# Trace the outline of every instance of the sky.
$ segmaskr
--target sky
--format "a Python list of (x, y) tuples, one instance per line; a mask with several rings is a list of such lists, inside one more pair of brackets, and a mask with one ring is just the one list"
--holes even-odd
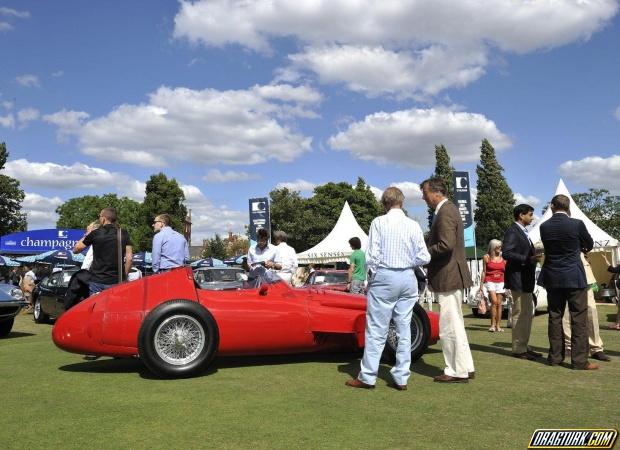
[(179, 182), (192, 213), (194, 245), (216, 234), (243, 233), (248, 221), (248, 198), (267, 196), (272, 189), (284, 186), (310, 197), (313, 187), (332, 181), (355, 183), (361, 176), (378, 196), (389, 185), (399, 186), (406, 196), (406, 209), (425, 226), (426, 213), (418, 184), (434, 171), (434, 144), (445, 144), (455, 169), (469, 171), (475, 186), (481, 139), (489, 139), (518, 202), (530, 203), (538, 215), (562, 177), (571, 193), (599, 187), (620, 195), (620, 17), (618, 0), (488, 0), (484, 1), (362, 0), (214, 0), (204, 1), (140, 0), (111, 2), (0, 0), (0, 142), (5, 142), (11, 155), (2, 173), (18, 179), (27, 196), (22, 204), (30, 229), (55, 227), (57, 206), (74, 197), (114, 193), (142, 201), (147, 178), (160, 171)]

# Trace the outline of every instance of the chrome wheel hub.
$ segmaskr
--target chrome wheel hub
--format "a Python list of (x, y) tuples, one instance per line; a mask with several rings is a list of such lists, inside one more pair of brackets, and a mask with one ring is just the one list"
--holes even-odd
[[(411, 350), (419, 346), (423, 338), (422, 334), (423, 327), (421, 322), (419, 318), (414, 314), (411, 321)], [(395, 323), (391, 321), (389, 326), (387, 338), (387, 343), (395, 352), (398, 345), (398, 340)]]
[(174, 315), (164, 320), (157, 329), (154, 336), (155, 351), (160, 358), (167, 363), (174, 365), (185, 365), (190, 363), (196, 359), (201, 353), (205, 345), (205, 333), (202, 325), (193, 317), (186, 315)]

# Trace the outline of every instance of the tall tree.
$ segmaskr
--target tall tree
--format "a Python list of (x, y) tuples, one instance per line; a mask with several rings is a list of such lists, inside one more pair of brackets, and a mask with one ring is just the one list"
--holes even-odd
[[(432, 177), (442, 179), (446, 185), (449, 200), (454, 201), (453, 182), (453, 176), (454, 168), (450, 164), (450, 157), (444, 145), (440, 144), (441, 145), (435, 145), (435, 156), (436, 162), (435, 167), (435, 171)], [(434, 210), (429, 207), (428, 210), (428, 225), (430, 230), (432, 222)]]
[(589, 189), (588, 192), (572, 194), (572, 198), (585, 215), (603, 230), (616, 239), (620, 239), (620, 196), (615, 195), (611, 195), (609, 191), (604, 189)]
[(126, 197), (119, 198), (116, 194), (106, 194), (101, 196), (88, 195), (70, 199), (56, 208), (56, 212), (59, 216), (56, 226), (60, 228), (74, 228), (85, 229), (87, 225), (98, 218), (99, 214), (102, 209), (111, 207), (117, 209), (118, 221), (122, 227), (127, 229), (135, 251), (150, 250), (139, 245), (143, 238), (142, 224), (140, 214), (140, 203)]
[[(26, 216), (21, 210), (21, 204), (25, 197), (24, 191), (20, 187), (20, 181), (0, 173), (0, 235), (10, 234), (14, 232), (26, 230), (27, 225)], [(0, 171), (4, 169), (9, 154), (3, 141), (0, 145)]]
[(496, 159), (496, 154), (494, 149), (487, 139), (482, 139), (480, 163), (476, 168), (477, 178), (477, 188), (476, 209), (474, 214), (476, 238), (476, 245), (485, 248), (491, 239), (501, 239), (505, 231), (513, 221), (514, 196), (503, 174), (503, 169)]
[(142, 238), (140, 244), (142, 248), (151, 249), (153, 233), (152, 226), (152, 222), (155, 216), (159, 214), (165, 213), (171, 216), (171, 227), (183, 234), (183, 225), (187, 215), (187, 209), (184, 204), (185, 198), (184, 194), (182, 190), (175, 179), (168, 179), (162, 172), (151, 176), (146, 184), (145, 195), (141, 210), (142, 232), (141, 230)]
[(298, 251), (302, 251), (306, 247), (305, 236), (306, 225), (304, 222), (307, 200), (301, 197), (300, 193), (296, 191), (290, 191), (286, 188), (281, 188), (270, 191), (270, 213), (271, 227), (273, 231), (280, 230), (286, 232), (288, 237), (287, 243)]
[(205, 247), (202, 254), (203, 258), (209, 258), (207, 257), (216, 258), (222, 260), (226, 258), (227, 256), (226, 246), (224, 240), (217, 233), (214, 238), (207, 240)]

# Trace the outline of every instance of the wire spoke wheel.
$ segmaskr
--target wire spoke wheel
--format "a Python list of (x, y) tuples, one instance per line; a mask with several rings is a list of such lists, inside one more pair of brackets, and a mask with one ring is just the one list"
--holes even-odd
[[(422, 340), (426, 338), (424, 337), (423, 329), (424, 329), (419, 316), (413, 313), (411, 323), (411, 352), (416, 348), (422, 344)], [(387, 338), (387, 343), (392, 350), (396, 352), (398, 345), (398, 339), (397, 335), (396, 328), (394, 321), (390, 321)]]
[(158, 356), (164, 361), (172, 365), (179, 366), (188, 364), (195, 360), (201, 353), (206, 344), (206, 340), (204, 328), (195, 318), (188, 315), (174, 315), (164, 319), (157, 328), (153, 338), (155, 350)]

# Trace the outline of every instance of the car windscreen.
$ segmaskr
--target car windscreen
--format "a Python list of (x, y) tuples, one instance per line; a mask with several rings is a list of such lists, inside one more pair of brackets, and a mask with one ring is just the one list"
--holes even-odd
[(238, 281), (237, 273), (244, 273), (243, 269), (212, 269), (214, 270), (205, 271), (205, 282), (229, 282)]
[(347, 272), (327, 272), (319, 274), (324, 277), (324, 279), (323, 283), (326, 284), (333, 284), (346, 283), (347, 281)]

